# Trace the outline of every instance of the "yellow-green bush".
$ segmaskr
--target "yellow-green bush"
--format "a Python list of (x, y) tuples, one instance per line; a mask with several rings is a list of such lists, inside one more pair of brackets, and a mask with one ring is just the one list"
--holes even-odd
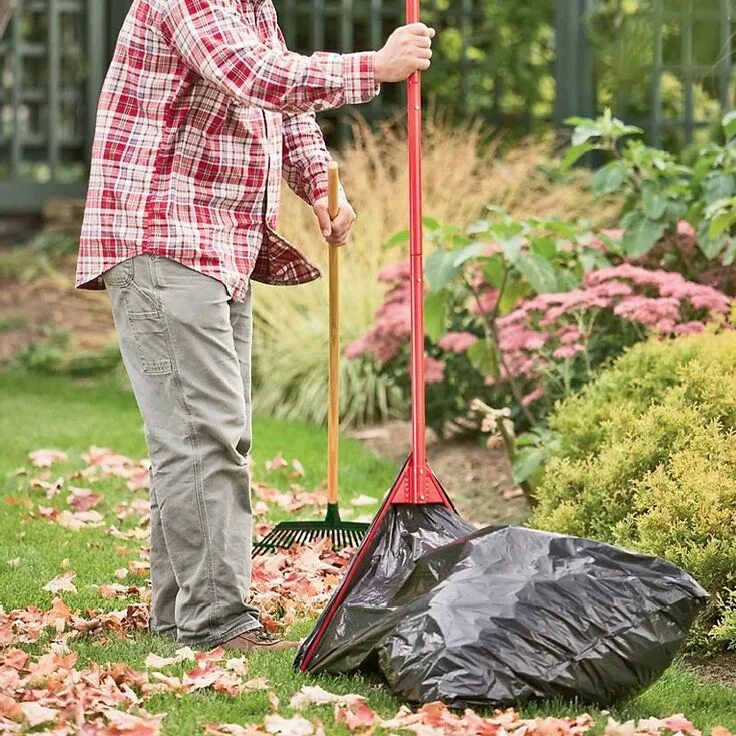
[(730, 330), (664, 341), (651, 341), (634, 347), (576, 396), (559, 405), (550, 420), (561, 445), (546, 467), (544, 478), (536, 492), (538, 505), (532, 524), (542, 528), (599, 539), (663, 557), (685, 568), (715, 595), (702, 633), (711, 646), (736, 645), (736, 600), (730, 593), (736, 586), (736, 332)]

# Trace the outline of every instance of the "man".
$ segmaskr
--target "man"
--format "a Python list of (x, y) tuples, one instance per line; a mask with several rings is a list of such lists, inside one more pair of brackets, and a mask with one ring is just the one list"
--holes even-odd
[(271, 0), (135, 0), (124, 24), (100, 97), (88, 193), (77, 271), (77, 287), (108, 289), (122, 355), (143, 420), (151, 464), (151, 631), (191, 645), (242, 650), (287, 648), (295, 643), (276, 640), (261, 629), (257, 610), (245, 603), (250, 580), (251, 508), (248, 465), (251, 440), (250, 402), (251, 280), (283, 285), (304, 283), (319, 277), (319, 271), (275, 232), (282, 170), (291, 188), (312, 207), (326, 241), (335, 247), (346, 242), (356, 215), (343, 194), (339, 215), (331, 221), (327, 211), (327, 151), (314, 114), (317, 110), (370, 101), (384, 82), (397, 82), (429, 67), (434, 31), (419, 23), (398, 28), (379, 51), (340, 55), (319, 52), (307, 57), (287, 51)]

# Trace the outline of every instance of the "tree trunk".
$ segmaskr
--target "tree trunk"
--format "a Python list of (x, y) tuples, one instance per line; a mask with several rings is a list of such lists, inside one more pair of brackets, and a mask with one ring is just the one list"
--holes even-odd
[(16, 5), (16, 0), (0, 0), (0, 38), (2, 38)]

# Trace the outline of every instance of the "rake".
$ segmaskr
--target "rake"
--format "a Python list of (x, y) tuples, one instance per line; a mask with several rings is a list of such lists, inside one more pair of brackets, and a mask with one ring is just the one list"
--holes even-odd
[[(295, 521), (281, 522), (262, 539), (254, 544), (254, 555), (290, 548), (293, 544), (303, 544), (322, 538), (330, 538), (334, 549), (359, 546), (369, 527), (367, 523), (341, 521), (338, 503), (339, 395), (339, 354), (340, 350), (339, 329), (339, 246), (329, 246), (329, 357), (328, 380), (328, 472), (327, 476), (328, 506), (324, 521)], [(332, 161), (328, 169), (328, 210), (331, 220), (339, 213), (339, 183), (338, 164)]]

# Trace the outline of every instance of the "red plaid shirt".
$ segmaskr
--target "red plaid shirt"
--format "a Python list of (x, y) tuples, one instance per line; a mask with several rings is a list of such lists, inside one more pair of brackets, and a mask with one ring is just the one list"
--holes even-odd
[(275, 232), (282, 172), (291, 188), (309, 204), (326, 194), (326, 167), (330, 159), (314, 114), (317, 110), (365, 102), (379, 93), (373, 70), (374, 52), (341, 55), (321, 52), (306, 57), (287, 51), (271, 0), (135, 0), (123, 27), (100, 97), (87, 200), (75, 282), (79, 288), (105, 288), (100, 275), (117, 263), (143, 253), (165, 256), (222, 281), (234, 300), (242, 300), (250, 278), (272, 284), (298, 284), (318, 278), (320, 272)]

